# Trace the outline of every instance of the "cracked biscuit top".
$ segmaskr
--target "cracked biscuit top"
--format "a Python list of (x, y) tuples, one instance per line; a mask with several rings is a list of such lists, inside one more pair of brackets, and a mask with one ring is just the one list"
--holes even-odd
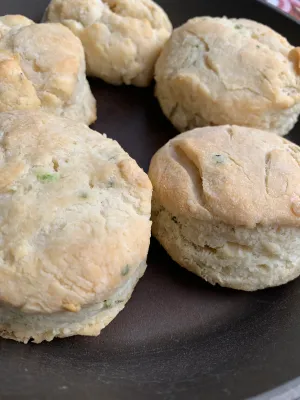
[(85, 75), (85, 58), (82, 45), (76, 36), (65, 27), (59, 24), (37, 24), (25, 17), (18, 15), (7, 15), (0, 18), (0, 112), (18, 109), (23, 110), (31, 110), (41, 108), (58, 115), (67, 117), (88, 124), (92, 123), (96, 118), (96, 104)]
[(119, 145), (116, 141), (107, 138), (84, 125), (40, 111), (17, 111), (0, 114), (0, 219), (1, 223), (0, 242), (0, 303), (2, 307), (15, 307), (23, 312), (48, 313), (64, 310), (78, 310), (85, 305), (97, 303), (106, 299), (131, 276), (147, 256), (151, 229), (150, 214), (152, 187), (148, 177)]
[(199, 128), (179, 135), (171, 140), (156, 153), (151, 162), (149, 174), (154, 190), (153, 196), (156, 207), (162, 206), (175, 216), (194, 218), (205, 221), (223, 222), (230, 225), (253, 228), (258, 224), (268, 226), (300, 226), (300, 147), (274, 134), (250, 128), (226, 125), (226, 126)]
[(156, 93), (165, 114), (180, 131), (202, 126), (213, 125), (233, 124), (269, 130), (282, 135), (286, 134), (294, 125), (300, 112), (300, 49), (290, 45), (286, 39), (268, 27), (251, 20), (202, 17), (192, 19), (175, 30), (162, 52), (156, 65), (155, 75), (156, 83)]
[(70, 28), (82, 41), (86, 54), (88, 75), (99, 77), (109, 83), (118, 85), (124, 83), (139, 86), (148, 86), (152, 80), (154, 72), (154, 65), (165, 43), (171, 35), (172, 25), (163, 9), (151, 0), (52, 0), (46, 12), (45, 19), (52, 22), (59, 22)]

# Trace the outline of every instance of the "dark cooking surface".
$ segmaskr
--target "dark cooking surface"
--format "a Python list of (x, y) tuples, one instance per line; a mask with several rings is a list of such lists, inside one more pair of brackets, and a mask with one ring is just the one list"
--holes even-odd
[[(299, 375), (300, 369), (300, 279), (282, 287), (254, 293), (241, 293), (210, 286), (195, 276), (178, 267), (160, 247), (156, 241), (152, 240), (149, 257), (149, 267), (125, 309), (103, 332), (98, 338), (77, 337), (48, 343), (23, 345), (10, 341), (0, 340), (0, 399), (68, 399), (139, 400), (172, 399), (176, 400), (241, 399), (263, 392)], [(176, 132), (161, 113), (151, 89), (139, 89), (132, 87), (115, 87), (107, 85), (98, 80), (91, 80), (91, 85), (98, 102), (98, 121), (95, 128), (118, 140), (145, 170), (153, 153)], [(295, 45), (299, 39), (300, 29), (297, 24), (263, 5), (250, 0), (231, 1), (219, 0), (160, 0), (175, 26), (198, 14), (223, 15), (252, 18), (268, 24), (286, 36)], [(47, 0), (0, 0), (0, 14), (21, 13), (38, 20), (47, 4)], [(290, 137), (300, 144), (300, 128), (299, 123)]]

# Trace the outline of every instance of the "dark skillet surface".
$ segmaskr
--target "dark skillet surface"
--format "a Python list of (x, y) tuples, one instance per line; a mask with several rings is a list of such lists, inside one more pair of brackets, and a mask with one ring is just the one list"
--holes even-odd
[[(153, 238), (148, 261), (149, 267), (125, 309), (97, 338), (76, 337), (37, 345), (32, 344), (24, 345), (10, 341), (0, 340), (0, 399), (54, 399), (148, 400), (159, 399), (181, 400), (208, 399), (241, 399), (263, 392), (298, 376), (300, 369), (300, 279), (282, 287), (254, 293), (242, 293), (211, 286), (176, 265)], [(149, 162), (154, 152), (176, 133), (168, 121), (164, 118), (152, 93), (152, 89), (140, 89), (132, 87), (114, 87), (93, 79), (90, 84), (98, 102), (98, 120), (94, 128), (116, 139), (144, 169), (148, 169)], [(251, 18), (270, 25), (288, 38), (295, 45), (300, 33), (299, 25), (255, 1), (160, 0), (160, 4), (164, 6), (175, 26), (196, 15), (243, 17)], [(18, 12), (39, 21), (48, 0), (0, 0), (0, 15)], [(300, 143), (300, 124), (289, 135), (293, 141)]]

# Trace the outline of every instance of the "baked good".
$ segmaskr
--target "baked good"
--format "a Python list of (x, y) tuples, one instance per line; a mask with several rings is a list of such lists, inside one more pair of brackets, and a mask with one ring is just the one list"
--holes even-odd
[(122, 309), (130, 297), (135, 285), (145, 270), (151, 230), (150, 215), (152, 187), (147, 176), (121, 147), (118, 143), (90, 129), (85, 125), (41, 111), (14, 111), (0, 114), (1, 141), (0, 146), (1, 171), (0, 176), (0, 210), (1, 230), (0, 253), (0, 336), (27, 343), (32, 338), (37, 344), (44, 340), (75, 335), (97, 335)]
[(43, 109), (54, 114), (70, 118), (76, 121), (90, 124), (96, 120), (96, 102), (91, 92), (85, 73), (85, 62), (84, 51), (78, 38), (67, 28), (59, 24), (37, 24), (25, 17), (16, 15), (8, 15), (0, 18), (0, 113), (16, 109), (24, 110)]
[(45, 19), (52, 22), (60, 22), (72, 30), (81, 40), (85, 50), (87, 63), (87, 75), (98, 77), (109, 83), (116, 85), (124, 83), (139, 86), (148, 86), (153, 78), (154, 70), (154, 65), (165, 43), (171, 34), (172, 26), (166, 14), (157, 4), (150, 0), (52, 0), (46, 12)]
[(251, 20), (202, 17), (192, 19), (174, 31), (158, 60), (155, 71), (156, 87), (156, 95), (164, 113), (180, 132), (198, 127), (231, 124), (252, 127), (271, 131), (280, 135), (286, 135), (296, 123), (300, 110), (300, 48), (295, 48), (283, 37), (268, 27)]
[(200, 128), (178, 135), (158, 151), (152, 159), (149, 174), (153, 187), (152, 217), (153, 223), (153, 233), (174, 260), (184, 267), (200, 276), (211, 283), (242, 290), (250, 291), (283, 284), (297, 277), (300, 273), (300, 147), (274, 134), (246, 127), (230, 126)]

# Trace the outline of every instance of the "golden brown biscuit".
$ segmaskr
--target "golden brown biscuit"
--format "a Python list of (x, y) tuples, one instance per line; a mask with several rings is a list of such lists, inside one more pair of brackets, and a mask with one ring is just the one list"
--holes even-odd
[(252, 127), (271, 131), (280, 135), (286, 135), (296, 123), (300, 110), (300, 86), (299, 51), (288, 43), (286, 39), (268, 27), (251, 20), (202, 17), (192, 19), (174, 31), (158, 60), (155, 73), (156, 85), (156, 93), (163, 111), (178, 130), (183, 131), (197, 127), (213, 125), (233, 124)]
[(96, 118), (96, 104), (85, 75), (85, 61), (83, 48), (79, 40), (66, 28), (59, 24), (35, 24), (23, 16), (6, 16), (0, 18), (0, 113), (16, 109), (42, 109), (60, 116), (64, 116), (88, 124), (94, 122)]
[(154, 189), (152, 207), (153, 233), (176, 262), (210, 282), (242, 290), (255, 290), (283, 284), (297, 277), (300, 273), (300, 148), (292, 143), (271, 133), (238, 126), (220, 126), (214, 127), (200, 128), (178, 135), (158, 151), (152, 159), (149, 174)]
[(52, 22), (60, 22), (70, 28), (82, 41), (86, 54), (88, 75), (99, 77), (109, 83), (117, 85), (124, 83), (139, 86), (148, 86), (153, 78), (154, 65), (165, 43), (171, 34), (172, 26), (166, 14), (157, 4), (150, 0), (52, 0), (46, 13), (45, 19)]
[(148, 177), (116, 142), (90, 129), (86, 125), (39, 111), (16, 111), (8, 113), (0, 113), (0, 159), (1, 163), (0, 184), (0, 219), (1, 223), (0, 252), (0, 336), (26, 342), (32, 339), (37, 343), (44, 340), (75, 335), (98, 335), (100, 331), (124, 306), (130, 297), (135, 285), (145, 270), (151, 230), (150, 214), (152, 187)]

